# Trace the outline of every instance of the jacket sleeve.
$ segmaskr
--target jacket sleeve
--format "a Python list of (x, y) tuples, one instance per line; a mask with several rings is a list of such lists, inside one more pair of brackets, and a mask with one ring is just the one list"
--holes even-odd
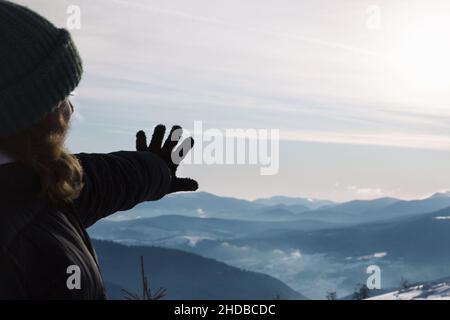
[(79, 218), (85, 228), (90, 226), (99, 220), (116, 212), (130, 209), (141, 202), (157, 200), (163, 197), (169, 190), (171, 179), (171, 173), (165, 162), (158, 156), (150, 152), (119, 151), (107, 154), (91, 154), (81, 153), (75, 155), (80, 161), (84, 171), (83, 176), (84, 186), (79, 196), (71, 205), (74, 212)]

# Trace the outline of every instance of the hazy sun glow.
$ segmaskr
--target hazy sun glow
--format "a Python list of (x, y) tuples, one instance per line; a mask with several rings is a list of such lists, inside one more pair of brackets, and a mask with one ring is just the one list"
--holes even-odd
[(413, 18), (401, 28), (400, 35), (394, 49), (393, 56), (397, 71), (400, 77), (405, 84), (409, 85), (411, 90), (418, 94), (444, 94), (448, 93), (450, 86), (450, 36), (448, 32), (450, 29), (450, 19), (441, 19), (435, 16)]

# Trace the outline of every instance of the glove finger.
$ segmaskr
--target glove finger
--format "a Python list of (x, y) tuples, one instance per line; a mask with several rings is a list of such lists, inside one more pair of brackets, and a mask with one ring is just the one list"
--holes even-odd
[(192, 179), (188, 178), (175, 178), (175, 179), (172, 184), (171, 191), (170, 190), (171, 193), (175, 192), (190, 191), (195, 191), (199, 188), (198, 182)]
[(168, 154), (166, 155), (171, 155), (172, 151), (178, 143), (181, 138), (183, 132), (181, 127), (177, 125), (173, 126), (170, 132), (169, 136), (166, 140), (162, 148), (164, 153)]
[(146, 135), (144, 131), (140, 130), (136, 135), (136, 150), (139, 151), (145, 151), (148, 149), (147, 146), (147, 140)]
[(150, 144), (149, 149), (154, 152), (159, 152), (161, 149), (166, 129), (165, 125), (159, 124), (154, 129), (154, 130)]
[(185, 139), (172, 154), (172, 161), (174, 164), (179, 165), (187, 155), (194, 145), (194, 140), (191, 136), (190, 138)]

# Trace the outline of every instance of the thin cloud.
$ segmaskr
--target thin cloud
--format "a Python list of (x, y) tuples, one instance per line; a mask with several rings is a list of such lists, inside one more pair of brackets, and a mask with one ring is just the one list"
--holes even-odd
[(395, 147), (421, 149), (450, 151), (450, 136), (444, 136), (428, 134), (406, 133), (399, 132), (397, 133), (382, 133), (375, 132), (371, 133), (349, 132), (351, 133), (316, 131), (291, 130), (292, 131), (282, 130), (280, 134), (282, 140), (293, 141), (301, 141), (327, 143), (365, 145), (369, 145)]
[(112, 2), (128, 6), (132, 6), (141, 9), (158, 14), (169, 15), (183, 19), (187, 19), (199, 22), (235, 28), (252, 32), (261, 33), (272, 36), (297, 41), (305, 42), (311, 44), (348, 51), (357, 54), (370, 56), (387, 59), (391, 59), (387, 55), (370, 50), (336, 42), (328, 41), (317, 38), (308, 37), (291, 33), (268, 30), (261, 27), (253, 27), (229, 22), (218, 19), (201, 16), (175, 10), (168, 10), (130, 1), (120, 0), (112, 0)]

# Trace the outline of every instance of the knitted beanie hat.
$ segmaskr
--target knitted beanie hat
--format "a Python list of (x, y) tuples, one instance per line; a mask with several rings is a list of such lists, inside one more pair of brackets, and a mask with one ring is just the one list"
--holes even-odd
[(0, 0), (0, 137), (6, 137), (20, 132), (32, 126), (53, 110), (73, 91), (80, 81), (82, 73), (82, 62), (68, 31), (64, 29), (58, 29), (46, 19), (34, 12), (22, 6), (4, 0)]

